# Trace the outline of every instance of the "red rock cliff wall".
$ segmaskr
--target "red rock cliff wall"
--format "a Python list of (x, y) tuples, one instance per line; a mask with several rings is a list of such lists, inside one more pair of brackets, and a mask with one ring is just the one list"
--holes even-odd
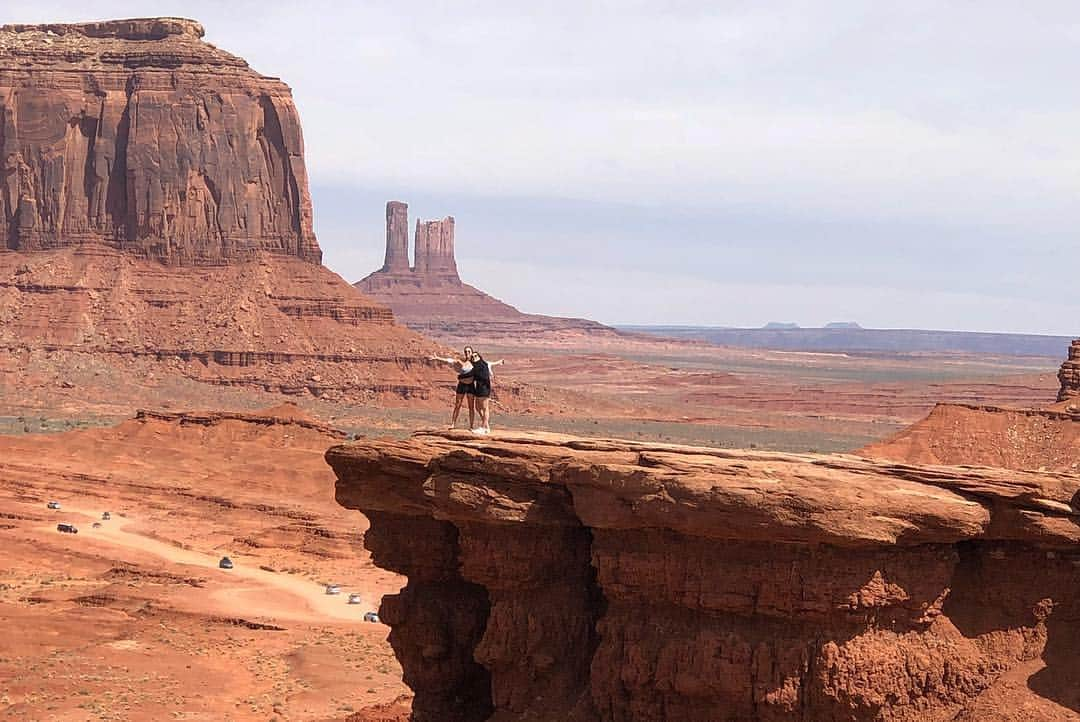
[(253, 72), (242, 60), (201, 41), (202, 26), (184, 19), (153, 19), (80, 24), (0, 27), (0, 249), (30, 251), (98, 241), (174, 265), (222, 264), (265, 250), (319, 263), (322, 255), (312, 230), (312, 214), (299, 119), (286, 84)]
[(366, 512), (372, 525), (364, 540), (376, 564), (410, 577), (402, 593), (384, 598), (381, 612), (408, 683), (415, 690), (414, 719), (735, 722), (795, 720), (799, 722), (1072, 720), (1080, 717), (1080, 525), (1080, 476), (887, 464), (852, 458), (737, 452), (532, 435), (508, 435), (481, 440), (451, 433), (430, 433), (402, 441), (367, 441), (331, 448), (326, 457), (336, 471), (338, 503)]

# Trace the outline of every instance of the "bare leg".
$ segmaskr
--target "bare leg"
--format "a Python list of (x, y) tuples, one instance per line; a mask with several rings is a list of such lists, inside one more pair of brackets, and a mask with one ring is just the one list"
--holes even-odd
[(456, 396), (452, 414), (452, 418), (450, 427), (451, 429), (456, 428), (460, 412), (465, 395), (466, 394), (457, 394)]
[(476, 427), (475, 421), (476, 413), (476, 398), (473, 394), (468, 394), (469, 426), (470, 430)]
[(489, 399), (485, 397), (476, 399), (478, 413), (480, 418), (480, 428), (490, 430), (489, 411)]

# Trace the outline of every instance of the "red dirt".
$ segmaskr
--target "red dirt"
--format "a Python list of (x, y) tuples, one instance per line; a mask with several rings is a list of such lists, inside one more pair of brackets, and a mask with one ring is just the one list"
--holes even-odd
[[(390, 704), (407, 692), (386, 639), (386, 626), (361, 622), (361, 615), (401, 585), (397, 576), (375, 569), (359, 547), (367, 523), (362, 515), (341, 509), (332, 499), (332, 475), (321, 456), (341, 436), (317, 424), (274, 416), (202, 414), (172, 416), (148, 414), (115, 427), (49, 435), (0, 436), (0, 542), (5, 552), (0, 571), (0, 623), (7, 635), (0, 659), (0, 715), (7, 719), (162, 719), (181, 709), (189, 718), (206, 720), (339, 719), (373, 705)], [(326, 596), (321, 585), (332, 581), (363, 595), (363, 605), (347, 606), (344, 596)], [(237, 568), (226, 572), (215, 565), (222, 554), (233, 558)], [(58, 534), (57, 522), (75, 523), (78, 535)], [(107, 509), (114, 517), (95, 530), (91, 524)], [(50, 499), (62, 502), (60, 512), (44, 508)]]

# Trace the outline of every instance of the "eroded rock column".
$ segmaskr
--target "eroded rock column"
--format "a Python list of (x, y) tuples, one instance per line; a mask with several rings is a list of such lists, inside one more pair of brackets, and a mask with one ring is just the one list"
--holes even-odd
[(410, 268), (408, 249), (408, 204), (398, 201), (389, 201), (386, 205), (386, 250), (383, 270), (387, 272), (408, 272)]

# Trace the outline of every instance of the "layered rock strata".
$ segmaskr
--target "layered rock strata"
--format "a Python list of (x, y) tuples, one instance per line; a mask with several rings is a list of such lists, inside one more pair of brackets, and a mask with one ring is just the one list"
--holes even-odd
[(250, 70), (246, 62), (201, 40), (204, 30), (197, 22), (172, 17), (70, 24), (0, 26), (0, 249), (27, 251), (58, 248), (95, 241), (173, 265), (213, 265), (252, 257), (259, 250), (319, 263), (322, 255), (314, 235), (300, 124), (288, 85)]
[(78, 357), (124, 365), (134, 359), (154, 360), (166, 371), (211, 384), (290, 394), (309, 394), (331, 399), (414, 398), (427, 396), (446, 383), (446, 371), (426, 358), (439, 350), (435, 344), (394, 323), (391, 311), (361, 294), (326, 268), (297, 259), (262, 253), (258, 260), (213, 267), (171, 267), (101, 245), (28, 253), (0, 253), (0, 351), (25, 355), (25, 366), (79, 364)]
[(462, 339), (470, 341), (508, 337), (515, 339), (536, 334), (578, 336), (585, 334), (615, 335), (613, 330), (598, 323), (586, 320), (526, 314), (462, 281), (459, 275), (455, 252), (455, 219), (450, 215), (441, 220), (417, 220), (414, 239), (414, 264), (409, 267), (407, 241), (407, 204), (391, 200), (386, 207), (386, 249), (384, 267), (354, 284), (362, 291), (390, 307), (399, 321), (416, 330), (444, 341), (456, 343)]
[(415, 720), (614, 720), (880, 722), (1015, 719), (1010, 711), (1022, 710), (1028, 719), (1077, 719), (1080, 708), (1080, 476), (1062, 474), (896, 464), (851, 457), (729, 451), (533, 434), (504, 434), (482, 440), (464, 434), (423, 432), (405, 440), (366, 440), (329, 449), (339, 504), (364, 511), (372, 523), (364, 541), (377, 565), (408, 576), (407, 587), (383, 600), (381, 614), (414, 697)]

